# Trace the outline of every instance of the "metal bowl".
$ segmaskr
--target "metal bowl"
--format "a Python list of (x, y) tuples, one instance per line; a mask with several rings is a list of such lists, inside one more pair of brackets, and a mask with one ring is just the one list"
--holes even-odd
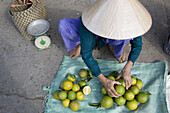
[(39, 36), (47, 32), (50, 26), (49, 22), (46, 20), (42, 19), (38, 19), (32, 22), (27, 26), (27, 30), (28, 34), (35, 36)]

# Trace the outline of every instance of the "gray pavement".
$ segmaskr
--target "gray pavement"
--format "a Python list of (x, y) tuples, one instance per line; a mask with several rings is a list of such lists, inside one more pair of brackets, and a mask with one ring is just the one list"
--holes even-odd
[[(66, 50), (62, 39), (58, 31), (58, 23), (60, 19), (65, 18), (77, 18), (81, 15), (81, 11), (93, 0), (45, 0), (47, 9), (48, 17), (51, 26), (48, 33), (51, 37), (52, 43), (52, 48), (47, 50), (39, 51), (37, 49), (32, 41), (27, 41), (23, 38), (15, 27), (11, 19), (8, 14), (8, 7), (12, 0), (0, 0), (0, 78), (0, 113), (41, 113), (45, 111), (42, 105), (43, 99), (45, 95), (42, 90), (42, 86), (49, 86), (56, 75), (59, 68), (63, 59), (63, 56), (68, 54)], [(165, 42), (168, 32), (170, 33), (170, 0), (140, 0), (142, 3), (148, 10), (150, 12), (153, 19), (153, 25), (150, 31), (143, 36), (143, 49), (141, 54), (137, 61), (138, 62), (148, 62), (165, 61), (169, 63), (169, 70), (170, 68), (170, 56), (169, 56), (163, 52), (163, 45)], [(100, 51), (94, 51), (94, 57), (109, 60), (115, 60), (110, 52), (106, 46)], [(127, 44), (125, 51), (127, 55), (130, 50), (130, 44)]]

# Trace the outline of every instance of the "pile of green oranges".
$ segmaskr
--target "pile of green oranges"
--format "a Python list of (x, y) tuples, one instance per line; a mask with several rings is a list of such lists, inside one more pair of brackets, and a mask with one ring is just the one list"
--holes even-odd
[[(69, 108), (73, 111), (77, 111), (80, 107), (80, 105), (79, 101), (82, 101), (84, 99), (84, 95), (89, 95), (91, 91), (90, 87), (86, 85), (88, 84), (87, 83), (86, 80), (81, 80), (77, 82), (79, 83), (76, 83), (76, 79), (75, 75), (70, 74), (70, 75), (67, 76), (67, 80), (61, 82), (60, 87), (61, 90), (56, 90), (53, 94), (53, 98), (57, 100), (61, 100), (64, 107), (71, 107)], [(80, 69), (78, 73), (79, 77), (83, 79), (88, 77), (87, 76), (89, 75), (88, 71), (84, 69)]]
[[(132, 110), (136, 110), (138, 106), (138, 102), (141, 103), (146, 103), (148, 99), (148, 95), (150, 95), (150, 93), (148, 92), (140, 92), (141, 88), (142, 90), (143, 84), (142, 80), (136, 78), (132, 76), (132, 78), (131, 76), (132, 82), (131, 86), (127, 91), (125, 88), (125, 83), (123, 79), (124, 78), (120, 78), (118, 81), (122, 84), (120, 85), (115, 85), (114, 87), (117, 93), (121, 95), (121, 96), (117, 98), (113, 98), (112, 96), (108, 94), (105, 88), (106, 87), (102, 87), (101, 92), (102, 95), (103, 93), (103, 96), (100, 102), (101, 106), (102, 106), (106, 108), (110, 108), (113, 104), (114, 101), (117, 105), (121, 106), (122, 105), (126, 105), (128, 109)], [(113, 72), (108, 76), (107, 77), (107, 78), (112, 80), (115, 81), (115, 77), (113, 76), (118, 76), (119, 74), (119, 72), (115, 71)]]

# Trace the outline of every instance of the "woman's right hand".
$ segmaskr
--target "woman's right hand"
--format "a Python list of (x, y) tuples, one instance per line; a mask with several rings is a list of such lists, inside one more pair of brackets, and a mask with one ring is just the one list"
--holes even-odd
[(121, 85), (121, 83), (119, 83), (119, 82), (108, 79), (102, 74), (101, 73), (98, 77), (99, 79), (102, 83), (106, 89), (109, 95), (113, 96), (114, 97), (118, 97), (122, 95), (118, 94), (114, 88), (115, 83), (116, 84)]

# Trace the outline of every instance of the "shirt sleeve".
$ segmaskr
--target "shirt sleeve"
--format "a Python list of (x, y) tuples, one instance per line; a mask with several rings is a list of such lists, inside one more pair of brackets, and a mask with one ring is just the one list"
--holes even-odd
[(142, 42), (142, 37), (140, 36), (136, 38), (134, 38), (134, 39), (130, 41), (131, 45), (131, 51), (128, 58), (128, 61), (132, 61), (133, 63), (133, 65), (139, 56), (141, 52), (143, 43)]
[(81, 50), (81, 54), (82, 58), (87, 66), (93, 74), (93, 75), (97, 77), (99, 75), (102, 73), (97, 63), (94, 59), (92, 55), (93, 50), (95, 46), (96, 40), (95, 36), (90, 31), (86, 29), (82, 22), (80, 24), (80, 36)]

